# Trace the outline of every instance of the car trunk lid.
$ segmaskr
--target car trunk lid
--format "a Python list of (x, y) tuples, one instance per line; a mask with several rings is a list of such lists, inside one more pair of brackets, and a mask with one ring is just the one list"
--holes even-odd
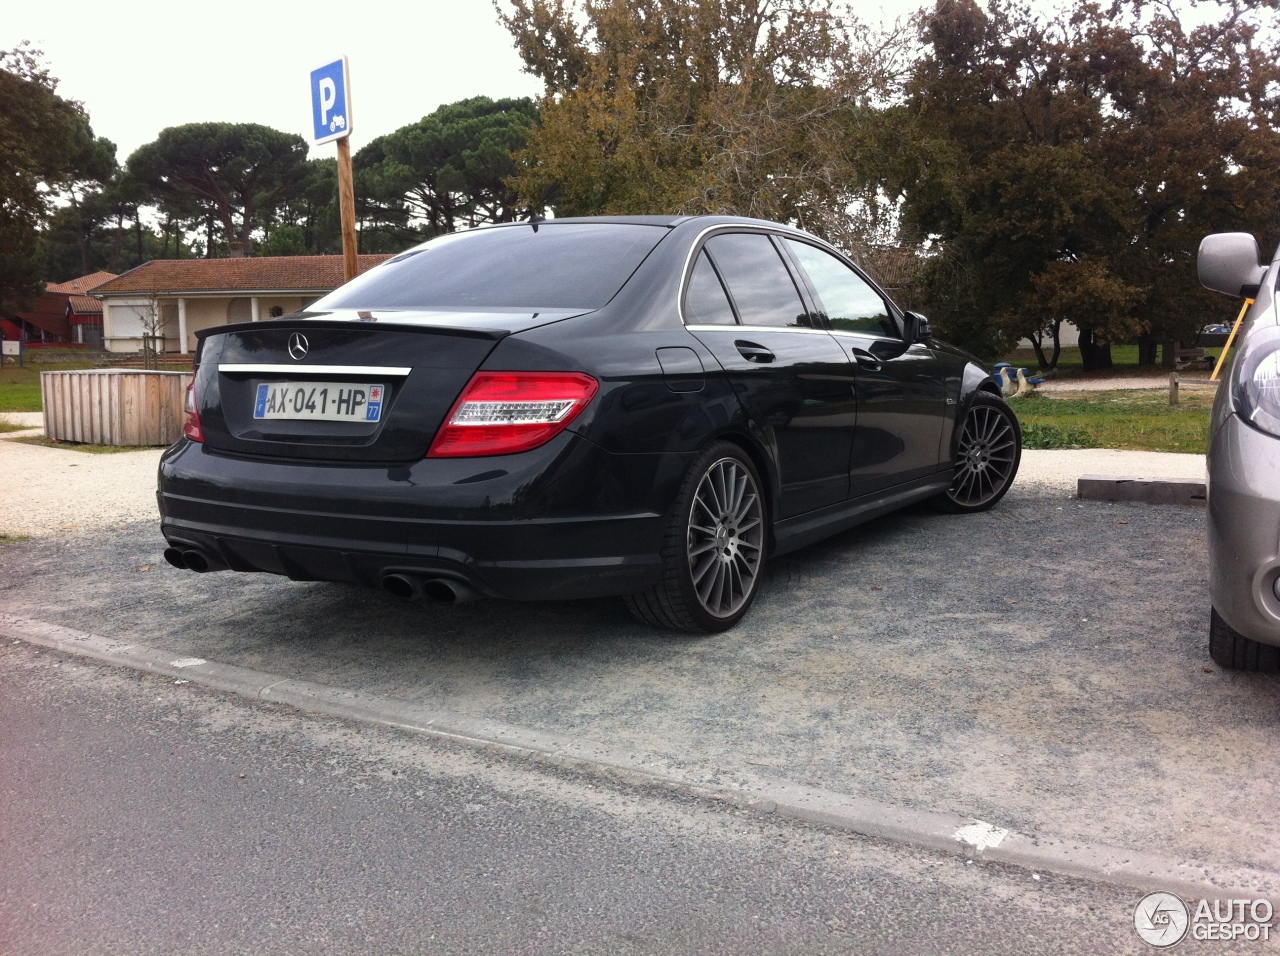
[[(275, 321), (220, 327), (201, 333), (195, 394), (207, 449), (254, 456), (342, 461), (401, 462), (422, 458), (455, 399), (498, 342), (507, 335), (581, 313), (355, 312), (307, 314)], [(327, 420), (308, 417), (323, 409), (347, 420)], [(277, 409), (274, 404), (282, 395), (290, 398), (286, 409)]]

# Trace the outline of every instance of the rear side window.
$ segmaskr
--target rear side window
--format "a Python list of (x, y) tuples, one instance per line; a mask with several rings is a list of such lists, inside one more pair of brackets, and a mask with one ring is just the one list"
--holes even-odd
[(541, 223), (536, 231), (527, 225), (491, 228), (444, 236), (371, 270), (316, 302), (311, 309), (410, 309), (443, 308), (597, 309), (608, 303), (667, 232), (666, 227), (615, 223)]
[(809, 326), (810, 322), (802, 300), (787, 268), (768, 236), (757, 233), (715, 235), (707, 241), (706, 246), (736, 305), (743, 325), (788, 327)]
[(790, 239), (784, 239), (808, 276), (821, 301), (820, 305), (834, 329), (894, 338), (899, 336), (898, 326), (890, 315), (886, 301), (869, 283), (835, 256), (810, 244)]
[(736, 325), (735, 316), (723, 286), (705, 251), (699, 253), (689, 284), (685, 301), (685, 319), (688, 324), (716, 325)]

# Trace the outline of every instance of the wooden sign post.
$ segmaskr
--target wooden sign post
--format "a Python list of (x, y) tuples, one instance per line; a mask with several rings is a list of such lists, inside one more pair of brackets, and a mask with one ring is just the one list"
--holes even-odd
[(348, 59), (344, 56), (311, 72), (311, 92), (314, 138), (317, 145), (337, 140), (337, 162), (344, 263), (344, 281), (351, 281), (358, 273), (357, 245), (353, 181), (349, 137), (352, 125)]
[(357, 243), (352, 165), (350, 143), (349, 138), (343, 137), (337, 141), (338, 154), (337, 159), (339, 195), (344, 262), (344, 282), (348, 282), (355, 278), (358, 272)]

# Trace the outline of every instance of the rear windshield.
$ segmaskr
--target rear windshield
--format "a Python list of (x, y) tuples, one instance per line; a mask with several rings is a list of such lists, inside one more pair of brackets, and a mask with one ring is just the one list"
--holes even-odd
[(440, 237), (381, 265), (314, 303), (308, 311), (332, 309), (515, 308), (528, 309), (596, 309), (608, 303), (668, 230), (659, 226), (611, 223), (567, 223), (541, 222), (536, 230), (527, 225), (483, 229)]

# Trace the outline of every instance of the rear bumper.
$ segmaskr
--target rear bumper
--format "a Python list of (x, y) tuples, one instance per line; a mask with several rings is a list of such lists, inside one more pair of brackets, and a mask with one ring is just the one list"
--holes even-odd
[(565, 434), (542, 448), (524, 454), (480, 459), (430, 459), (399, 466), (250, 459), (212, 452), (200, 444), (182, 441), (165, 454), (160, 465), (158, 498), (164, 536), (173, 547), (200, 549), (234, 570), (268, 572), (302, 580), (343, 581), (375, 586), (391, 571), (412, 571), (459, 580), (490, 596), (523, 599), (567, 599), (632, 593), (650, 587), (660, 574), (659, 551), (665, 515), (688, 462), (680, 455), (614, 455), (575, 435)]
[(1256, 430), (1232, 414), (1213, 435), (1208, 460), (1208, 518), (1211, 601), (1221, 617), (1237, 632), (1260, 643), (1280, 645), (1280, 603), (1273, 589), (1280, 574), (1280, 440)]

